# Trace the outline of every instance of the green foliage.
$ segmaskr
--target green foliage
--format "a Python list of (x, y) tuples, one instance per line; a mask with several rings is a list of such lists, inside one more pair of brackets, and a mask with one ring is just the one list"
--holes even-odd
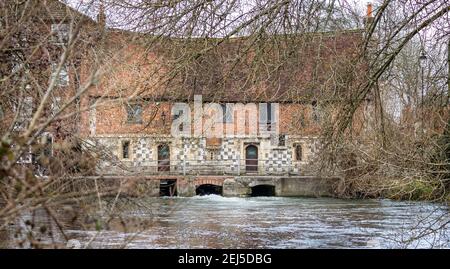
[(412, 200), (428, 200), (432, 197), (434, 192), (437, 188), (436, 184), (434, 182), (421, 180), (415, 180), (408, 184), (407, 187), (406, 192), (410, 195), (409, 199)]
[(410, 181), (406, 184), (400, 184), (403, 181), (399, 181), (397, 186), (393, 187), (386, 195), (388, 199), (389, 198), (399, 200), (432, 200), (436, 197), (436, 193), (437, 193), (439, 189), (439, 183), (433, 180), (425, 180), (415, 179)]
[(102, 224), (100, 219), (96, 219), (95, 226), (96, 231), (100, 231), (104, 228), (102, 228)]
[(10, 141), (2, 140), (0, 147), (0, 159), (3, 159), (4, 155), (5, 156), (11, 161), (13, 160), (14, 156), (13, 152), (11, 150), (11, 143)]

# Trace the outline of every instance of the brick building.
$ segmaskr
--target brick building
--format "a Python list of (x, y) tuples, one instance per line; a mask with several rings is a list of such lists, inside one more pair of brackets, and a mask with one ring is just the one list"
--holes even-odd
[[(0, 129), (7, 131), (12, 131), (13, 136), (23, 134), (27, 129), (34, 114), (42, 102), (43, 106), (41, 116), (35, 125), (43, 124), (44, 120), (59, 117), (58, 111), (70, 101), (63, 114), (73, 113), (70, 118), (53, 120), (43, 132), (39, 132), (37, 142), (24, 151), (20, 159), (20, 163), (31, 164), (37, 161), (41, 151), (48, 156), (58, 154), (53, 148), (54, 142), (68, 139), (78, 132), (80, 127), (78, 123), (81, 115), (78, 111), (80, 107), (80, 98), (75, 98), (81, 84), (80, 75), (82, 58), (86, 50), (95, 46), (101, 38), (103, 29), (95, 20), (56, 0), (35, 0), (23, 2), (2, 2), (2, 38), (3, 46), (0, 52), (0, 71), (2, 79), (1, 87), (10, 90), (3, 92), (0, 108)], [(61, 58), (65, 51), (72, 43), (77, 49), (68, 54), (62, 65)], [(21, 21), (20, 28), (14, 23)], [(70, 36), (77, 36), (72, 41)]]
[[(57, 38), (53, 45), (58, 46), (60, 38), (66, 36), (70, 21), (83, 24), (77, 52), (57, 75), (50, 71), (49, 76), (59, 75), (58, 88), (67, 88), (65, 92), (75, 91), (89, 79), (93, 69), (99, 66), (105, 74), (88, 89), (75, 104), (79, 107), (92, 107), (86, 111), (82, 110), (69, 120), (74, 125), (65, 134), (76, 134), (89, 146), (99, 148), (97, 170), (102, 175), (154, 176), (162, 179), (193, 175), (218, 176), (255, 175), (309, 175), (316, 153), (320, 146), (319, 136), (323, 115), (334, 112), (334, 103), (348, 95), (347, 88), (353, 86), (347, 82), (364, 79), (364, 63), (357, 61), (364, 34), (364, 29), (273, 37), (270, 44), (260, 42), (252, 37), (240, 37), (223, 40), (217, 39), (200, 39), (164, 38), (148, 47), (153, 37), (123, 30), (106, 28), (103, 9), (97, 18), (97, 22), (77, 12), (58, 1), (45, 1), (51, 20), (47, 20), (47, 30)], [(218, 137), (209, 137), (203, 132), (192, 135), (173, 136), (173, 128), (192, 134), (199, 124), (202, 131), (208, 128), (225, 130), (226, 135)], [(191, 125), (173, 124), (181, 116), (186, 116), (186, 111), (191, 115)], [(197, 55), (186, 60), (181, 67), (177, 61), (186, 51)], [(268, 62), (272, 65), (269, 72), (254, 65), (258, 61)], [(183, 103), (189, 110), (177, 110), (176, 103)], [(195, 114), (198, 110), (209, 111), (198, 118)], [(55, 70), (55, 62), (46, 64), (49, 70)], [(59, 132), (56, 126), (47, 133), (54, 135)], [(208, 118), (221, 119), (208, 126)], [(199, 182), (210, 182), (203, 177), (198, 177)], [(194, 102), (199, 98), (203, 99), (200, 106)], [(236, 132), (238, 125), (244, 128), (242, 132)], [(245, 55), (240, 55), (244, 48), (249, 48)], [(56, 100), (65, 96), (55, 96)]]
[[(255, 70), (248, 64), (254, 60), (254, 54), (249, 53), (231, 69), (231, 64), (242, 48), (253, 41), (250, 37), (232, 38), (221, 42), (219, 46), (213, 46), (215, 40), (164, 40), (164, 48), (154, 45), (149, 49), (144, 48), (148, 37), (133, 33), (110, 30), (102, 51), (107, 55), (116, 55), (115, 63), (109, 74), (94, 87), (84, 98), (84, 104), (101, 103), (108, 99), (107, 105), (101, 105), (83, 114), (81, 121), (81, 134), (94, 145), (103, 146), (115, 159), (103, 162), (100, 166), (101, 173), (154, 174), (214, 174), (307, 175), (319, 145), (318, 137), (323, 113), (331, 113), (334, 102), (345, 95), (345, 76), (356, 68), (364, 69), (361, 64), (356, 62), (358, 48), (361, 44), (364, 32), (360, 30), (326, 33), (318, 33), (287, 37), (289, 42), (296, 42), (300, 45), (290, 56), (279, 60), (270, 47), (264, 56), (282, 67), (270, 74), (257, 74), (257, 83), (247, 83), (248, 79)], [(235, 132), (215, 139), (209, 139), (204, 135), (177, 137), (171, 136), (171, 127), (180, 112), (173, 109), (174, 104), (182, 102), (188, 105), (194, 119), (194, 98), (202, 98), (203, 111), (213, 104), (220, 104), (223, 121), (214, 127), (226, 131), (240, 123), (244, 123), (245, 131), (239, 134)], [(194, 60), (190, 61), (169, 81), (165, 81), (174, 67), (170, 65), (178, 56), (177, 52), (186, 50), (199, 51), (205, 48), (209, 50)], [(237, 106), (246, 106), (251, 110), (238, 113), (232, 109)], [(257, 127), (253, 134), (249, 129), (249, 125), (255, 123)], [(194, 129), (195, 121), (189, 128)], [(200, 122), (206, 124), (204, 117)], [(355, 75), (362, 77), (363, 72)]]

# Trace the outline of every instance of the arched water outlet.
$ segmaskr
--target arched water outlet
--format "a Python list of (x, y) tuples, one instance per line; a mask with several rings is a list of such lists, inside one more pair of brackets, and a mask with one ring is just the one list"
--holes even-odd
[(165, 180), (160, 180), (160, 191), (159, 195), (162, 197), (170, 197), (177, 196), (177, 189), (176, 180), (174, 179), (163, 179)]
[(265, 185), (257, 185), (253, 187), (251, 187), (251, 195), (252, 197), (263, 196), (275, 196), (275, 186), (271, 185), (267, 185), (263, 184)]
[(199, 185), (196, 189), (196, 195), (201, 195), (199, 196), (205, 195), (209, 195), (213, 194), (218, 195), (222, 195), (223, 191), (223, 187), (218, 185), (208, 184), (201, 184), (203, 185)]

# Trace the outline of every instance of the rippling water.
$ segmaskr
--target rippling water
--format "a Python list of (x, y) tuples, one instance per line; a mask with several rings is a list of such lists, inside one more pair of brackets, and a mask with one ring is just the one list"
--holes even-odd
[[(115, 205), (123, 219), (134, 223), (124, 230), (116, 221), (111, 221), (106, 230), (99, 231), (70, 227), (65, 231), (69, 237), (75, 240), (76, 246), (98, 248), (115, 248), (119, 247), (134, 248), (406, 248), (427, 248), (431, 247), (450, 248), (450, 230), (448, 226), (430, 234), (428, 227), (437, 228), (450, 220), (448, 207), (418, 202), (401, 202), (386, 200), (346, 200), (323, 198), (289, 198), (277, 197), (227, 198), (213, 195), (189, 198), (166, 198), (128, 199), (118, 201)], [(104, 206), (112, 206), (112, 201)], [(421, 239), (414, 240), (414, 236)]]

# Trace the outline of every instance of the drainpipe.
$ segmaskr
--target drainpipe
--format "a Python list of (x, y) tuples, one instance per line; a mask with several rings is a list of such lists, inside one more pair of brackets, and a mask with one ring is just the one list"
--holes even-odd
[(371, 3), (369, 2), (367, 5), (366, 19), (365, 17), (364, 20), (364, 24), (366, 31), (368, 31), (374, 19), (373, 16), (372, 11), (373, 7)]
[(447, 52), (448, 56), (447, 63), (448, 67), (447, 84), (448, 87), (447, 92), (447, 101), (446, 106), (450, 105), (449, 104), (450, 98), (450, 38), (448, 41), (448, 50)]
[(237, 173), (239, 177), (240, 173), (240, 161), (241, 163), (240, 159), (240, 155), (238, 153), (237, 158), (238, 158), (237, 162), (238, 160), (237, 164), (238, 162), (237, 169)]

